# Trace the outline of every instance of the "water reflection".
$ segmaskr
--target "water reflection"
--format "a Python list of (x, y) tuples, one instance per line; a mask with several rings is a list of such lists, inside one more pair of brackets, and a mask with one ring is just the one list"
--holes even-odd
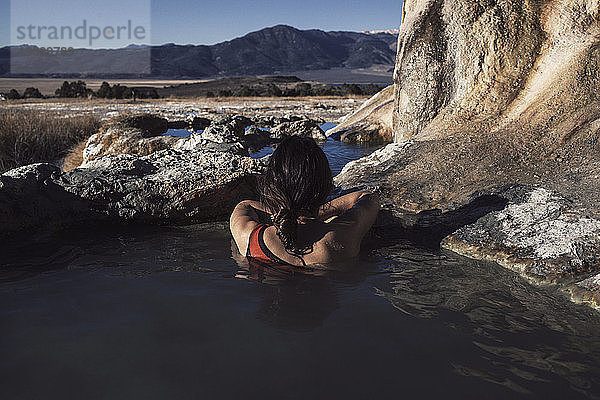
[(237, 278), (249, 280), (261, 285), (262, 295), (256, 315), (259, 320), (280, 329), (295, 331), (310, 331), (323, 325), (324, 321), (340, 306), (337, 291), (339, 283), (355, 285), (362, 283), (368, 275), (369, 269), (363, 267), (358, 259), (353, 260), (337, 265), (325, 265), (302, 268), (282, 265), (278, 266), (260, 263), (250, 263), (246, 257), (241, 255), (233, 239), (231, 243), (232, 257), (238, 265)]
[[(254, 269), (237, 253), (232, 253), (232, 241), (226, 224), (204, 224), (186, 227), (109, 227), (57, 233), (0, 254), (4, 266), (0, 313), (4, 328), (2, 349), (8, 358), (3, 370), (22, 377), (43, 359), (62, 363), (63, 352), (52, 349), (75, 349), (74, 353), (87, 351), (97, 360), (114, 351), (128, 351), (142, 337), (145, 341), (135, 348), (131, 359), (144, 367), (148, 347), (166, 349), (163, 357), (179, 360), (188, 353), (191, 364), (211, 353), (219, 361), (219, 350), (239, 341), (239, 330), (244, 331), (244, 346), (237, 345), (234, 359), (249, 363), (263, 354), (278, 360), (282, 349), (321, 376), (332, 374), (330, 369), (309, 363), (308, 359), (333, 364), (337, 358), (350, 357), (345, 370), (378, 366), (377, 375), (395, 382), (399, 375), (412, 394), (428, 383), (444, 384), (449, 394), (468, 393), (464, 386), (480, 388), (487, 398), (501, 398), (509, 391), (515, 398), (536, 397), (551, 398), (596, 397), (600, 392), (600, 317), (597, 311), (571, 303), (552, 289), (533, 287), (516, 275), (493, 264), (472, 261), (443, 250), (419, 247), (407, 241), (375, 250), (332, 270), (315, 269), (311, 271)], [(31, 353), (18, 370), (12, 365), (25, 356), (23, 349), (52, 337), (52, 346), (37, 345), (40, 356)], [(136, 338), (121, 348), (104, 338), (116, 330), (115, 344), (124, 337)], [(17, 280), (20, 268), (39, 275)], [(91, 368), (85, 356), (77, 368)], [(128, 372), (129, 363), (123, 362), (119, 368)], [(354, 347), (355, 353), (340, 350)], [(292, 337), (295, 347), (287, 347)]]
[(463, 354), (456, 354), (449, 360), (456, 373), (506, 387), (517, 393), (542, 393), (553, 398), (562, 393), (567, 396), (574, 391), (596, 399), (600, 389), (600, 341), (597, 334), (600, 323), (600, 315), (587, 307), (572, 304), (562, 295), (557, 295), (554, 288), (534, 287), (513, 273), (493, 264), (465, 259), (450, 252), (417, 248), (406, 242), (378, 251), (379, 256), (386, 260), (395, 260), (382, 266), (390, 271), (389, 280), (376, 289), (378, 295), (384, 297), (399, 311), (414, 317), (444, 324), (458, 335), (469, 338), (471, 345)]
[[(381, 145), (373, 145), (351, 144), (341, 142), (341, 141), (330, 138), (320, 144), (330, 163), (333, 175), (337, 175), (347, 163), (370, 154), (374, 151), (382, 147)], [(251, 157), (256, 158), (261, 158), (273, 153), (276, 145), (271, 146), (267, 146), (251, 153)]]

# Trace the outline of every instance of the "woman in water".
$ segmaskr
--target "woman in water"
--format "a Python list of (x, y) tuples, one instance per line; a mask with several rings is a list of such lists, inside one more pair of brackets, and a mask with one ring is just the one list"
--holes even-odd
[[(362, 239), (374, 222), (380, 208), (378, 196), (368, 191), (357, 191), (326, 202), (333, 189), (332, 173), (326, 156), (313, 139), (293, 136), (282, 141), (272, 155), (266, 171), (259, 184), (260, 201), (244, 200), (236, 206), (230, 218), (230, 228), (238, 248), (250, 260), (265, 263), (298, 266), (334, 263), (358, 256)], [(270, 216), (271, 224), (260, 223), (260, 214)]]

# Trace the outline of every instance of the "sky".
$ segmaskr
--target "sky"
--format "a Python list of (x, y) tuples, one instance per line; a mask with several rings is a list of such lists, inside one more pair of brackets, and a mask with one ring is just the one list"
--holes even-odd
[[(131, 19), (143, 27), (148, 36), (141, 40), (122, 38), (131, 43), (161, 44), (166, 43), (191, 44), (212, 44), (242, 36), (247, 33), (278, 24), (290, 25), (300, 29), (345, 30), (355, 31), (381, 29), (396, 29), (400, 26), (402, 0), (295, 0), (204, 0), (200, 1), (180, 0), (14, 0), (11, 11), (11, 0), (0, 0), (0, 46), (16, 43), (17, 27), (29, 24), (37, 25), (68, 24), (74, 27), (81, 25), (83, 19), (94, 21), (102, 30), (117, 19), (124, 20)], [(101, 47), (121, 47), (122, 42), (105, 41), (101, 39), (92, 44)], [(54, 45), (69, 45), (56, 40)], [(51, 42), (39, 43), (46, 46)]]

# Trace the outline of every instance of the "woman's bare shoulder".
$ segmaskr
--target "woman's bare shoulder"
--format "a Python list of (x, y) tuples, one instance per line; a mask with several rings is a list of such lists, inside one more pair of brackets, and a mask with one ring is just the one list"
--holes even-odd
[(238, 248), (241, 254), (245, 254), (248, 244), (250, 234), (255, 227), (259, 224), (259, 219), (258, 212), (262, 211), (260, 203), (250, 200), (244, 200), (235, 207), (230, 218), (230, 230)]

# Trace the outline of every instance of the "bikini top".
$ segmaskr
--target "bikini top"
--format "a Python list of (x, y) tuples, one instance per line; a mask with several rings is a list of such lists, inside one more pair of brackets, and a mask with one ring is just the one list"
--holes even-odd
[[(264, 232), (269, 225), (265, 224), (258, 224), (252, 231), (250, 235), (246, 255), (248, 259), (272, 264), (291, 265), (278, 257), (268, 249), (264, 241)], [(299, 257), (305, 265), (304, 260), (300, 257)]]

